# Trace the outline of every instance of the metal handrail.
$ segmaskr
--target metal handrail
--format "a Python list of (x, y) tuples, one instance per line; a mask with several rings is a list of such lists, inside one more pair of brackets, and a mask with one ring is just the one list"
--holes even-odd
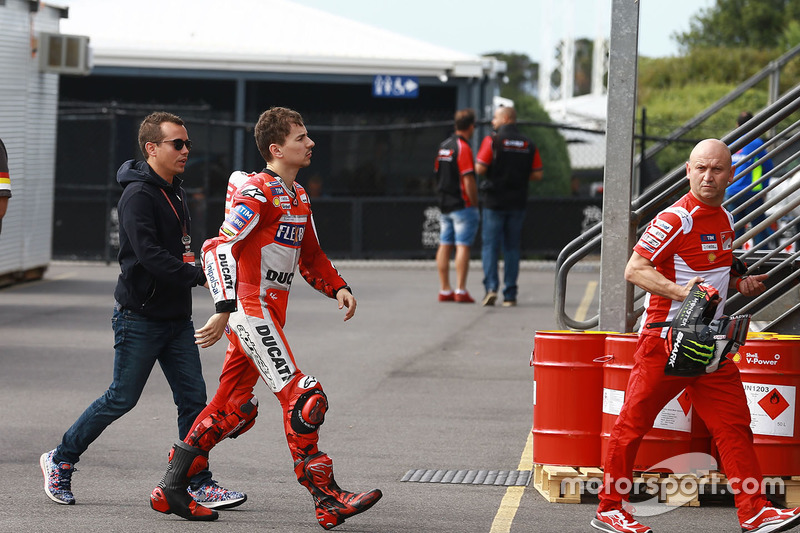
[[(560, 327), (581, 330), (595, 328), (599, 323), (599, 314), (585, 320), (576, 320), (566, 313), (566, 287), (570, 269), (582, 259), (599, 249), (602, 238), (602, 221), (564, 247), (558, 257), (556, 264), (556, 278), (554, 299), (556, 320)], [(775, 129), (780, 124), (800, 108), (800, 85), (797, 85), (753, 117), (750, 121), (721, 138), (734, 151)], [(640, 234), (644, 228), (640, 222), (665, 207), (665, 202), (687, 188), (684, 165), (672, 170), (642, 193), (631, 201), (632, 216), (631, 221), (636, 224)], [(744, 92), (774, 72), (800, 53), (800, 45), (798, 45), (681, 127), (667, 137), (669, 141), (677, 139), (704, 121)], [(800, 126), (799, 120), (764, 143), (769, 157), (779, 155), (800, 140), (800, 132), (790, 134)], [(757, 234), (766, 226), (778, 220), (794, 208), (790, 204), (769, 215), (763, 223), (745, 233), (733, 246), (739, 246)], [(758, 209), (756, 213), (737, 223), (737, 231), (751, 220), (773, 207), (793, 191), (785, 191)], [(799, 154), (795, 154), (747, 188), (752, 189), (774, 176), (797, 158)], [(793, 173), (788, 173), (757, 193), (762, 198)], [(751, 308), (778, 293), (771, 289), (748, 303)], [(645, 153), (645, 158), (651, 157), (669, 143), (663, 141), (663, 146), (654, 146)], [(642, 306), (632, 309), (632, 316), (639, 316), (643, 310)], [(641, 300), (645, 293), (641, 291), (634, 295), (634, 302)], [(752, 164), (740, 174), (745, 174), (758, 165)], [(760, 266), (764, 261), (751, 267), (750, 271)]]
[(651, 158), (671, 143), (699, 125), (729, 104), (748, 90), (781, 69), (790, 61), (800, 54), (800, 45), (797, 45), (766, 66), (706, 109), (669, 134), (665, 140), (658, 142), (645, 151), (645, 159)]

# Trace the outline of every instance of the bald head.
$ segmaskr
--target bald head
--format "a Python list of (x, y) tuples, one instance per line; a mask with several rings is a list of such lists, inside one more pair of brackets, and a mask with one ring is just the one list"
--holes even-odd
[(695, 160), (701, 157), (707, 158), (709, 157), (719, 159), (724, 162), (726, 160), (729, 165), (732, 164), (731, 154), (727, 145), (718, 139), (706, 139), (699, 142), (693, 149), (690, 155), (689, 161)]
[(504, 125), (508, 124), (512, 124), (516, 122), (516, 112), (514, 107), (501, 106), (495, 109), (492, 121), (492, 125), (495, 130)]
[(712, 206), (721, 206), (724, 200), (726, 187), (732, 182), (734, 174), (730, 150), (724, 143), (716, 139), (706, 139), (697, 144), (692, 151), (686, 166), (687, 177), (690, 183), (691, 192), (699, 201)]

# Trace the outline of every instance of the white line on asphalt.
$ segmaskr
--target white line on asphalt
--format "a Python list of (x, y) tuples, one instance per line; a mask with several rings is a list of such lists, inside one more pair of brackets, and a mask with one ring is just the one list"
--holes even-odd
[(584, 296), (576, 311), (575, 320), (578, 321), (584, 321), (589, 308), (594, 298), (594, 296), (598, 283), (595, 281), (589, 281), (587, 284)]
[[(525, 487), (523, 486), (511, 486), (507, 488), (506, 492), (491, 526), (490, 533), (509, 533), (514, 518), (520, 503)], [(532, 471), (533, 466), (532, 461), (532, 432), (529, 432), (525, 447), (518, 468), (520, 471), (525, 470)]]

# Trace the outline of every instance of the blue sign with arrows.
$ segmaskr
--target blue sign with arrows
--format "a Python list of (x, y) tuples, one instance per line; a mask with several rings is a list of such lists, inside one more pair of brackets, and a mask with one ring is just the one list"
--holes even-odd
[(413, 76), (376, 75), (373, 81), (373, 91), (372, 93), (374, 97), (389, 98), (417, 98), (419, 94), (419, 85), (418, 78)]

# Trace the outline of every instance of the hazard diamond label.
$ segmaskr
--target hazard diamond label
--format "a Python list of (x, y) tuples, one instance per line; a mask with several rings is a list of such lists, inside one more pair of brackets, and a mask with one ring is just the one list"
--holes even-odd
[(751, 428), (754, 434), (759, 435), (794, 437), (795, 425), (796, 397), (796, 387), (792, 386), (749, 382), (743, 382), (743, 386), (751, 416)]
[(691, 432), (692, 413), (691, 404), (688, 394), (684, 389), (673, 398), (664, 406), (655, 419), (653, 426), (654, 428), (685, 432)]
[(688, 393), (685, 389), (679, 396), (677, 400), (678, 404), (679, 404), (683, 411), (685, 416), (689, 416), (691, 410), (692, 404)]
[(774, 420), (788, 408), (791, 407), (787, 401), (780, 393), (777, 389), (774, 388), (760, 400), (758, 404), (770, 418)]

